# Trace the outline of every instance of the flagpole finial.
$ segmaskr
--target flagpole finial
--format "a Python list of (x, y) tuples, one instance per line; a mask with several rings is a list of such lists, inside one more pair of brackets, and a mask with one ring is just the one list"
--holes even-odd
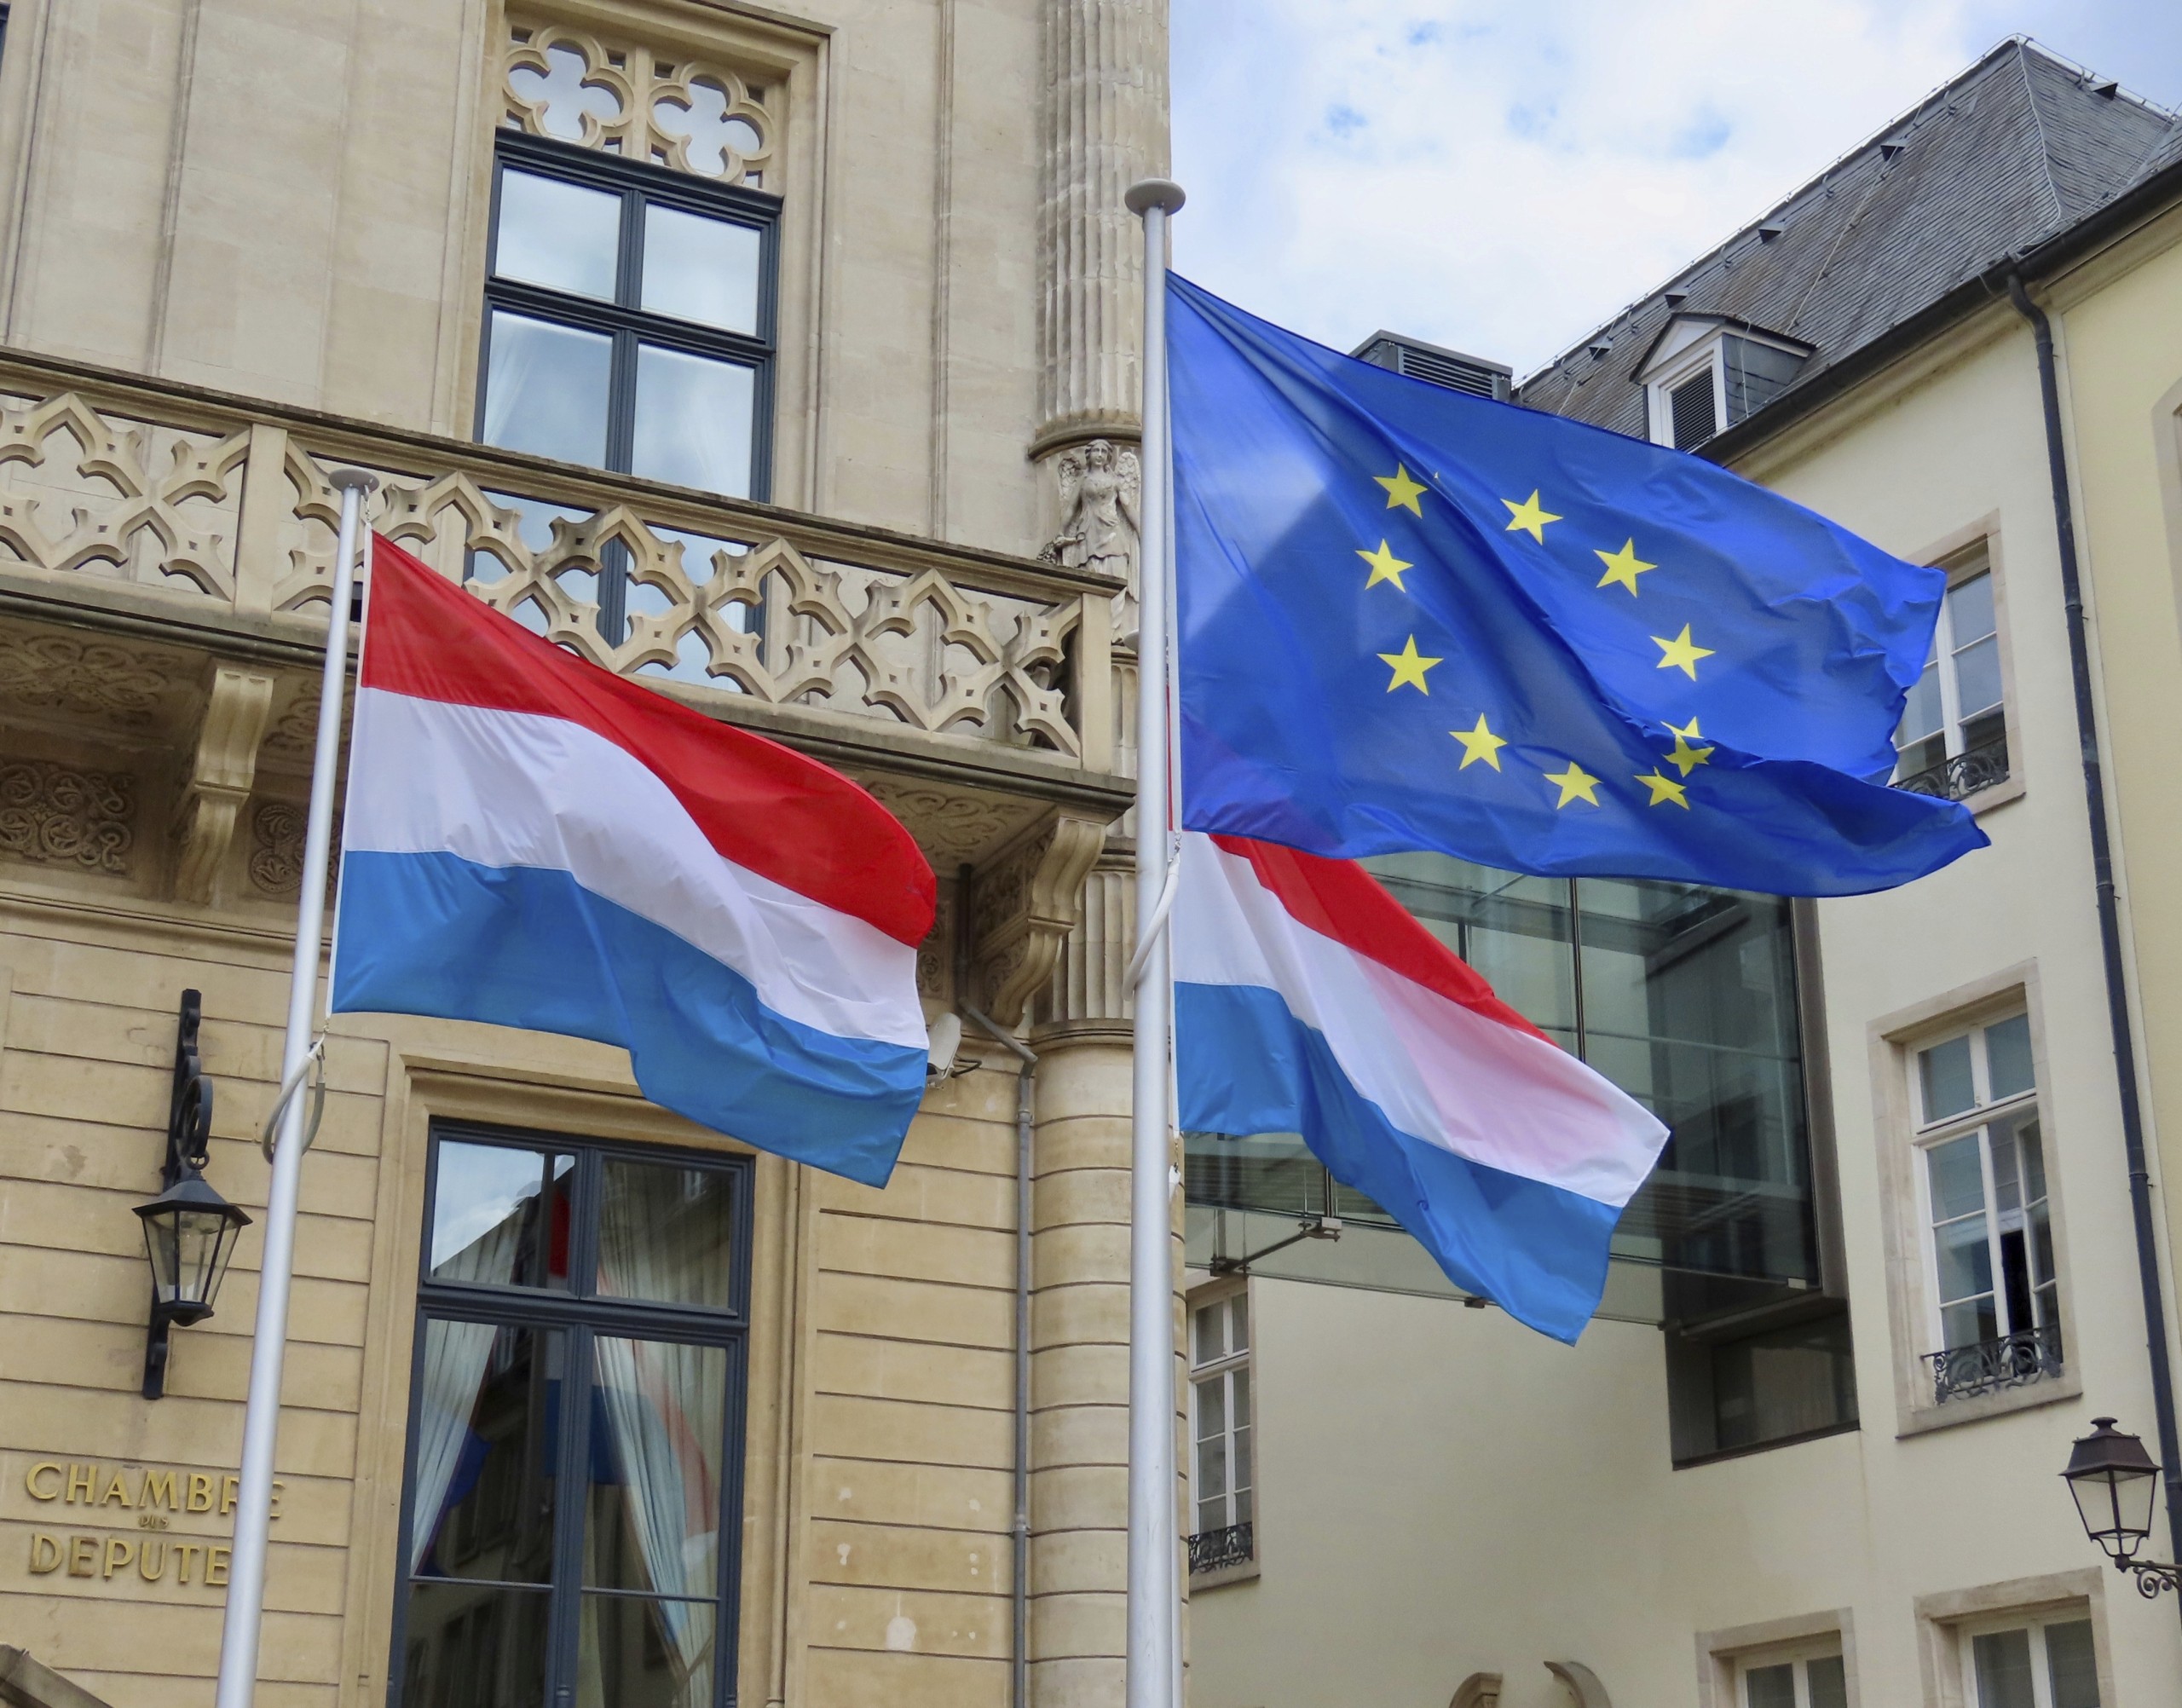
[(1186, 194), (1180, 185), (1164, 178), (1148, 178), (1134, 183), (1124, 194), (1125, 205), (1131, 212), (1140, 216), (1154, 207), (1170, 215), (1182, 208)]
[(345, 467), (332, 471), (327, 477), (329, 484), (338, 489), (345, 491), (352, 488), (367, 493), (378, 484), (378, 477), (365, 470), (350, 467)]

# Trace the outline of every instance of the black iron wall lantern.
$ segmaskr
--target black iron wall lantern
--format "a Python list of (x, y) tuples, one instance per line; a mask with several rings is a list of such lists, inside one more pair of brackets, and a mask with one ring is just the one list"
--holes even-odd
[(159, 1197), (134, 1208), (142, 1224), (153, 1281), (142, 1390), (149, 1400), (164, 1396), (170, 1327), (193, 1324), (210, 1317), (241, 1229), (252, 1220), (205, 1181), (213, 1105), (212, 1087), (204, 1076), (198, 1046), (201, 994), (191, 989), (181, 999), (167, 1146)]
[(2150, 1599), (2167, 1589), (2182, 1592), (2182, 1567), (2133, 1557), (2150, 1533), (2160, 1467), (2148, 1454), (2139, 1437), (2116, 1430), (2114, 1417), (2093, 1418), (2093, 1433), (2075, 1441), (2065, 1476), (2087, 1534), (2109, 1554), (2117, 1569), (2134, 1574), (2139, 1592)]

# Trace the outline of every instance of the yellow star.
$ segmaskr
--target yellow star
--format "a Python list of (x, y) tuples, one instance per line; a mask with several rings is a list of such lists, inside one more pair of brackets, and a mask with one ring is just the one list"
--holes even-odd
[(1378, 654), (1383, 662), (1391, 666), (1393, 676), (1387, 690), (1390, 693), (1406, 683), (1429, 695), (1424, 673), (1441, 661), (1441, 658), (1419, 655), (1413, 635), (1406, 640), (1403, 652), (1394, 655)]
[(1511, 511), (1511, 519), (1504, 531), (1527, 531), (1538, 544), (1543, 544), (1543, 531), (1545, 525), (1561, 519), (1559, 516), (1544, 511), (1540, 505), (1538, 491), (1535, 489), (1529, 497), (1520, 504), (1505, 499), (1500, 501)]
[(1497, 771), (1502, 769), (1498, 750), (1507, 744), (1505, 739), (1498, 736), (1490, 730), (1485, 716), (1481, 713), (1474, 730), (1450, 731), (1451, 736), (1463, 745), (1464, 755), (1458, 769), (1466, 769), (1471, 763), (1482, 760)]
[(1585, 772), (1572, 759), (1565, 771), (1558, 774), (1544, 773), (1545, 780), (1558, 786), (1561, 793), (1556, 804), (1557, 811), (1579, 799), (1595, 806), (1599, 805), (1595, 790), (1601, 779)]
[(1367, 589), (1385, 581), (1392, 582), (1399, 591), (1406, 591), (1400, 579), (1401, 574), (1412, 564), (1393, 556), (1387, 540), (1383, 540), (1376, 551), (1358, 551), (1357, 555), (1371, 567), (1371, 574), (1366, 584)]
[(1637, 776), (1635, 780), (1647, 786), (1650, 792), (1649, 805), (1654, 806), (1670, 802), (1688, 810), (1687, 789), (1684, 784), (1674, 779), (1666, 778), (1656, 769), (1652, 773)]
[(1634, 597), (1638, 593), (1637, 577), (1658, 566), (1637, 559), (1633, 551), (1633, 537), (1617, 552), (1594, 551), (1606, 566), (1606, 572), (1597, 585), (1601, 588), (1615, 584), (1624, 585)]
[(1695, 663), (1700, 659), (1715, 655), (1714, 650), (1695, 645), (1691, 639), (1690, 626), (1685, 623), (1679, 635), (1672, 639), (1655, 636), (1651, 638), (1662, 648), (1663, 655), (1657, 668), (1680, 668), (1694, 681), (1696, 677)]
[(1388, 493), (1387, 508), (1403, 507), (1422, 518), (1418, 498), (1429, 488), (1407, 476), (1406, 466), (1398, 464), (1396, 474), (1390, 477), (1372, 477)]
[(1668, 724), (1664, 726), (1677, 737), (1675, 747), (1667, 761), (1676, 764), (1682, 776), (1686, 778), (1696, 766), (1708, 762), (1714, 750), (1712, 746), (1693, 747), (1690, 742), (1700, 735), (1699, 720), (1694, 717), (1686, 727), (1679, 727)]

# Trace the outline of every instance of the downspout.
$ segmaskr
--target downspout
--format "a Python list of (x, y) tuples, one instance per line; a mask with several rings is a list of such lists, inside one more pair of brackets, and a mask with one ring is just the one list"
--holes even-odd
[(2046, 314), (2030, 297), (2018, 273), (2010, 272), (2006, 283), (2012, 303), (2034, 330), (2092, 851), (2110, 1023), (2124, 1141), (2172, 1553), (2182, 1559), (2182, 1444), (2178, 1444), (2176, 1411), (2133, 1033), (2087, 643), (2078, 553), (2052, 329)]
[(958, 1010), (1018, 1059), (1015, 1278), (1013, 1353), (1013, 1494), (1010, 1708), (1027, 1708), (1030, 1362), (1031, 1203), (1032, 1189), (1034, 1077), (1040, 1057), (968, 1001), (969, 929), (972, 868), (965, 864), (959, 871), (955, 906), (957, 921), (955, 984)]

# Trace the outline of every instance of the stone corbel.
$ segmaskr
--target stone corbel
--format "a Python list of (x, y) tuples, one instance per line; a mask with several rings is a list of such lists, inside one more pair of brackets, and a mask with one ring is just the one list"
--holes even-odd
[(1062, 945), (1081, 915), (1082, 884), (1105, 844), (1105, 822), (1059, 808), (1028, 828), (973, 875), (970, 922), (973, 981), (987, 1012), (1002, 1026), (1020, 1021), (1030, 996), (1048, 979)]
[(188, 773), (176, 807), (176, 894), (179, 899), (200, 904), (210, 900), (216, 874), (233, 840), (240, 815), (251, 792), (259, 749), (268, 724), (275, 682), (273, 675), (217, 663), (208, 672), (206, 702)]

